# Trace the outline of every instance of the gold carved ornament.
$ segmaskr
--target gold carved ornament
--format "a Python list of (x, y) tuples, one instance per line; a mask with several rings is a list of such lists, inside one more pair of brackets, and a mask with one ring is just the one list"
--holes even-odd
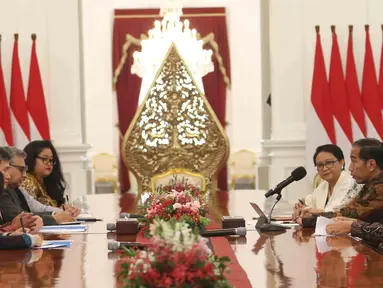
[[(113, 90), (115, 91), (119, 76), (125, 64), (129, 54), (128, 53), (129, 48), (133, 45), (140, 47), (141, 45), (141, 41), (148, 38), (148, 36), (144, 34), (140, 34), (140, 39), (136, 38), (127, 32), (125, 42), (121, 48), (122, 54), (118, 65), (114, 72), (113, 79)], [(210, 44), (211, 48), (214, 50), (214, 54), (217, 60), (220, 72), (221, 72), (224, 82), (229, 89), (231, 89), (231, 82), (226, 69), (223, 62), (223, 59), (220, 53), (218, 44), (215, 40), (215, 33), (210, 33), (202, 38), (199, 33), (197, 38), (202, 40), (204, 44)], [(118, 15), (114, 18), (141, 18), (146, 15)], [(119, 131), (121, 141), (123, 138), (123, 134), (120, 128), (118, 122), (115, 126)], [(198, 14), (197, 17), (205, 17), (205, 14)], [(220, 14), (214, 16), (226, 16)]]
[(122, 157), (127, 167), (137, 178), (139, 193), (151, 191), (152, 177), (174, 168), (182, 168), (193, 172), (202, 174), (205, 178), (206, 186), (211, 193), (212, 198), (215, 202), (216, 182), (216, 176), (220, 169), (227, 161), (229, 154), (229, 143), (221, 125), (205, 96), (199, 89), (191, 73), (181, 57), (175, 45), (172, 44), (143, 102), (140, 106), (124, 137), (122, 149)]

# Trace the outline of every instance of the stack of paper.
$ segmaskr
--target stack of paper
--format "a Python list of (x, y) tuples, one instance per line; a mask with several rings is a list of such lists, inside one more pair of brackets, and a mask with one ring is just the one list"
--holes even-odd
[(87, 231), (87, 225), (62, 225), (64, 226), (59, 225), (57, 226), (43, 226), (40, 230), (39, 232), (43, 233), (58, 234), (67, 234), (79, 232), (83, 232)]
[(314, 236), (332, 236), (328, 234), (327, 235), (326, 229), (327, 225), (336, 222), (332, 219), (331, 219), (324, 217), (321, 216), (317, 218), (316, 226)]

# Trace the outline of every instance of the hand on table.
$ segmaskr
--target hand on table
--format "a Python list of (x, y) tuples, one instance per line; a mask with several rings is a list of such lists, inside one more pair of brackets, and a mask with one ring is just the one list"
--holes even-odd
[[(10, 236), (18, 236), (24, 234), (23, 230), (21, 229), (23, 228), (20, 228), (18, 229), (13, 232), (8, 235)], [(28, 233), (30, 230), (27, 228), (25, 228), (25, 233)]]
[(306, 207), (303, 208), (297, 209), (296, 209), (293, 214), (293, 217), (292, 217), (294, 221), (297, 221), (297, 219), (305, 217), (309, 217), (311, 215), (309, 211), (310, 211), (310, 208)]
[(25, 226), (31, 229), (30, 230), (31, 232), (35, 232), (39, 231), (42, 226), (43, 228), (43, 221), (41, 217), (36, 215), (34, 215), (31, 217), (32, 221), (31, 224), (29, 226)]
[(39, 235), (34, 235), (28, 234), (31, 239), (32, 243), (31, 247), (38, 247), (42, 246), (43, 242), (42, 236), (41, 238)]
[(64, 205), (65, 212), (67, 212), (74, 218), (78, 217), (80, 214), (80, 209), (71, 205)]
[(340, 221), (326, 225), (326, 231), (328, 234), (335, 235), (347, 234), (351, 232), (351, 226), (354, 221)]
[(65, 222), (71, 222), (75, 221), (75, 220), (70, 213), (65, 211), (66, 212), (58, 212), (54, 213), (53, 217), (58, 224)]
[(17, 229), (22, 228), (21, 221), (21, 217), (22, 219), (24, 228), (28, 228), (33, 229), (31, 228), (39, 224), (39, 217), (41, 220), (41, 225), (38, 229), (42, 227), (42, 219), (38, 216), (34, 216), (33, 214), (29, 213), (22, 212), (13, 219), (11, 223)]

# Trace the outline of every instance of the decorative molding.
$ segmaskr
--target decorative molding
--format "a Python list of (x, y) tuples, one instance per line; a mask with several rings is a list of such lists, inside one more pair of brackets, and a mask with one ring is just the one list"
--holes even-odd
[(92, 145), (88, 144), (78, 144), (74, 145), (55, 145), (55, 149), (56, 148), (58, 153), (66, 154), (79, 153), (79, 154), (83, 153), (87, 153), (90, 148), (92, 148)]
[(270, 161), (270, 156), (268, 152), (264, 151), (256, 153), (256, 157), (257, 167), (261, 167), (268, 166), (271, 164)]
[(304, 158), (305, 154), (306, 140), (302, 139), (282, 140), (274, 140), (264, 139), (266, 140), (261, 140), (261, 144), (264, 148), (263, 157), (267, 163), (267, 156), (269, 159), (276, 158)]
[(268, 139), (264, 139), (260, 141), (263, 147), (268, 149), (273, 148), (279, 149), (290, 148), (301, 148), (305, 149), (306, 145), (306, 139), (302, 139), (282, 140), (276, 140)]

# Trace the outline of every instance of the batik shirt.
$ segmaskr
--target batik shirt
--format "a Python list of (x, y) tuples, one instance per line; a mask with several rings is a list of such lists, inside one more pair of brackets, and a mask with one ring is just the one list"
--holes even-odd
[(359, 221), (357, 221), (352, 224), (351, 229), (351, 234), (353, 237), (357, 237), (361, 238), (373, 246), (379, 249), (379, 251), (383, 251), (383, 224), (382, 224), (375, 222), (372, 224), (365, 222)]
[(317, 216), (323, 216), (329, 218), (340, 216), (357, 219), (367, 222), (371, 223), (375, 222), (379, 222), (383, 217), (383, 172), (379, 176), (365, 184), (364, 186), (357, 196), (347, 205), (338, 212), (326, 212), (315, 215), (312, 215), (312, 217), (306, 217), (302, 218), (303, 227), (315, 227)]
[(28, 173), (26, 178), (22, 183), (20, 187), (21, 188), (35, 199), (41, 203), (48, 206), (57, 207), (57, 202), (54, 200), (49, 196), (45, 186), (39, 183), (36, 178), (32, 174)]

